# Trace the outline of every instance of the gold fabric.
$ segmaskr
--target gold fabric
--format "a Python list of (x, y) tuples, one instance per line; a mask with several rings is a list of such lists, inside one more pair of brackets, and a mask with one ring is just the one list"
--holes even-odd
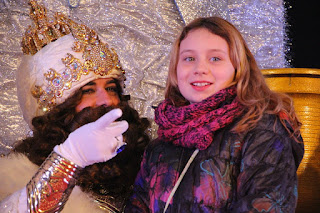
[(317, 212), (320, 207), (320, 144), (320, 69), (292, 68), (284, 68), (282, 69), (272, 69), (262, 70), (263, 73), (270, 88), (275, 91), (286, 93), (293, 98), (295, 110), (302, 124), (301, 133), (304, 140), (305, 148), (305, 152), (303, 160), (299, 167), (298, 172), (299, 183), (298, 190), (298, 205), (296, 213)]

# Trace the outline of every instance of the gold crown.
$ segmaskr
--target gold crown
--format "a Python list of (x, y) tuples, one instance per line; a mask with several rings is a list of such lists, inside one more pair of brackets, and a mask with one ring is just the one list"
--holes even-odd
[(68, 23), (69, 19), (64, 15), (58, 12), (54, 14), (54, 19), (49, 19), (47, 16), (47, 12), (46, 8), (40, 5), (34, 0), (30, 0), (29, 5), (31, 6), (30, 11), (30, 16), (34, 23), (34, 28), (29, 26), (25, 33), (25, 37), (22, 38), (22, 50), (24, 54), (29, 54), (33, 55), (39, 51), (43, 47), (53, 41), (67, 34), (71, 33), (71, 31)]
[(87, 75), (93, 71), (95, 75), (106, 76), (115, 70), (118, 76), (120, 83), (125, 80), (124, 76), (125, 72), (122, 68), (117, 54), (113, 48), (109, 49), (109, 45), (99, 40), (97, 33), (93, 30), (82, 24), (77, 23), (60, 13), (55, 14), (54, 19), (50, 19), (47, 17), (46, 8), (40, 5), (34, 0), (30, 0), (29, 3), (31, 6), (30, 15), (35, 25), (33, 29), (30, 25), (22, 41), (22, 49), (24, 53), (34, 55), (46, 45), (55, 40), (68, 34), (72, 33), (75, 40), (72, 50), (76, 52), (83, 52), (82, 58), (86, 61), (82, 63), (70, 53), (64, 58), (61, 59), (67, 68), (62, 71), (57, 72), (54, 67), (44, 72), (44, 81), (47, 82), (45, 88), (35, 85), (32, 90), (32, 95), (38, 100), (39, 108), (46, 112), (56, 105), (56, 99), (63, 96), (63, 91), (71, 88), (73, 82), (79, 82), (82, 75)]

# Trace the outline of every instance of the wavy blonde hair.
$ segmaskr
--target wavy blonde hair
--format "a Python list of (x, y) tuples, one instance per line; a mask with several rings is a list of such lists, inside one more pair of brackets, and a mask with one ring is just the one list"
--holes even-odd
[[(245, 107), (245, 111), (243, 116), (233, 130), (239, 133), (243, 133), (254, 128), (259, 120), (261, 119), (264, 113), (273, 114), (285, 113), (294, 131), (293, 133), (287, 129), (291, 134), (298, 135), (301, 124), (298, 119), (293, 106), (293, 101), (288, 95), (274, 92), (269, 89), (261, 72), (254, 58), (240, 32), (229, 22), (219, 17), (209, 17), (205, 18), (197, 18), (185, 27), (173, 45), (170, 58), (169, 70), (165, 94), (165, 97), (171, 100), (174, 105), (179, 106), (187, 104), (188, 101), (183, 97), (179, 90), (177, 80), (177, 66), (181, 41), (185, 39), (190, 32), (197, 29), (206, 29), (210, 32), (223, 38), (228, 42), (230, 59), (235, 69), (235, 76), (233, 81), (230, 86), (236, 84), (237, 86), (237, 95), (239, 100)], [(284, 124), (284, 119), (280, 121)]]

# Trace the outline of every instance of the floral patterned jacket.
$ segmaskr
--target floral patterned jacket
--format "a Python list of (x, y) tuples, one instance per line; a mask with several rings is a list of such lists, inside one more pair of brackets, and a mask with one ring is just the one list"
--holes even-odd
[[(199, 152), (187, 171), (174, 195), (166, 212), (168, 213), (189, 212), (195, 213), (202, 212), (289, 212), (294, 212), (297, 201), (297, 176), (296, 171), (302, 159), (304, 151), (303, 143), (298, 143), (290, 137), (287, 131), (275, 115), (265, 115), (255, 128), (242, 137), (230, 132), (235, 123), (217, 131), (211, 145), (205, 150)], [(163, 212), (165, 205), (170, 193), (194, 150), (176, 146), (169, 142), (164, 142), (156, 139), (145, 151), (140, 171), (136, 179), (133, 194), (124, 212)]]

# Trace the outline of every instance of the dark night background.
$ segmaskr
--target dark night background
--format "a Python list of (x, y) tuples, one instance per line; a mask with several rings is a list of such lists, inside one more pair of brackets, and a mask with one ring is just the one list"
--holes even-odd
[[(292, 44), (289, 58), (292, 58), (291, 66), (295, 68), (320, 68), (320, 61), (319, 57), (320, 47), (320, 9), (318, 0), (285, 0), (285, 6), (287, 9), (287, 21), (290, 25), (286, 27), (289, 32), (288, 36), (291, 40)], [(287, 6), (289, 5), (293, 6), (290, 8)]]
[[(293, 60), (291, 63), (291, 67), (298, 68), (316, 68), (320, 69), (320, 62), (319, 58), (320, 46), (320, 13), (319, 0), (284, 0), (285, 6), (287, 9), (287, 21), (289, 24), (287, 27), (289, 40), (292, 44), (290, 54), (287, 60), (291, 58)], [(298, 199), (298, 205), (295, 213), (312, 213), (319, 212), (320, 204), (319, 199), (320, 187), (319, 182), (311, 180), (317, 180), (320, 175), (317, 168), (318, 168), (319, 164), (314, 164), (307, 167), (307, 168), (299, 178), (300, 183)], [(319, 153), (319, 145), (318, 147), (314, 153)], [(307, 183), (308, 179), (310, 179), (310, 184)], [(288, 7), (289, 4), (292, 7)], [(320, 78), (318, 77), (320, 82)]]

